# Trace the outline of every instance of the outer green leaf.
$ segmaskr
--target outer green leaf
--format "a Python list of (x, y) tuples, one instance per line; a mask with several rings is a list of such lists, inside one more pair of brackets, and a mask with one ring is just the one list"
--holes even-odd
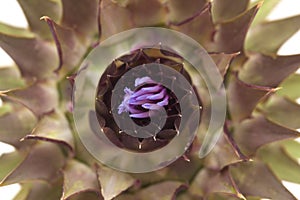
[(209, 54), (214, 61), (217, 66), (218, 67), (221, 74), (224, 77), (227, 72), (228, 69), (231, 62), (238, 54), (236, 53), (232, 54), (218, 53), (209, 53)]
[(16, 151), (8, 154), (3, 154), (0, 158), (0, 182), (2, 182), (8, 174), (9, 175), (25, 158), (25, 154), (24, 152), (20, 152)]
[(233, 53), (238, 52), (243, 50), (244, 41), (250, 25), (255, 15), (259, 8), (259, 5), (257, 5), (232, 20), (221, 23), (217, 26), (217, 30), (214, 36), (215, 47), (214, 51), (218, 52)]
[(128, 4), (130, 0), (110, 0), (113, 2), (117, 4), (122, 7), (126, 7)]
[(88, 152), (88, 151), (85, 146), (82, 142), (79, 136), (77, 130), (76, 132), (75, 122), (73, 118), (73, 114), (70, 112), (66, 112), (65, 114), (67, 119), (68, 119), (69, 126), (70, 126), (73, 133), (74, 140), (75, 144), (75, 152), (76, 158), (84, 163), (86, 163), (90, 166), (96, 165), (94, 164), (99, 162)]
[[(141, 184), (142, 187), (157, 183), (157, 182), (161, 182), (165, 180), (169, 180), (169, 179), (178, 181), (186, 183), (193, 179), (195, 175), (203, 165), (203, 161), (199, 159), (198, 155), (193, 155), (193, 153), (189, 152), (186, 155), (190, 162), (189, 162), (182, 157), (178, 159), (167, 167), (150, 173), (139, 174), (139, 173), (135, 174), (131, 174), (134, 178), (140, 181), (142, 185)], [(189, 151), (195, 151), (190, 149)]]
[(300, 82), (300, 74), (293, 74), (293, 75), (289, 77), (280, 85), (281, 89), (277, 91), (277, 95), (278, 94), (282, 96), (289, 97), (289, 98), (294, 100), (300, 97), (300, 92), (299, 88)]
[(300, 147), (300, 143), (296, 141), (290, 140), (286, 141), (283, 141), (282, 144), (284, 148), (285, 152), (287, 152), (289, 156), (293, 157), (295, 159), (300, 159), (300, 150), (299, 152)]
[(136, 173), (130, 175), (141, 182), (141, 187), (143, 187), (148, 186), (166, 180), (171, 180), (178, 181), (186, 183), (193, 179), (198, 170), (203, 166), (203, 161), (199, 159), (198, 155), (193, 154), (199, 149), (196, 145), (198, 144), (193, 143), (193, 149), (195, 146), (195, 150), (190, 148), (186, 154), (185, 156), (191, 161), (189, 163), (185, 158), (181, 157), (167, 167), (164, 168), (153, 172), (147, 173)]
[(56, 144), (48, 143), (36, 143), (32, 148), (22, 163), (15, 169), (3, 180), (1, 184), (4, 185), (32, 180), (40, 180), (49, 181), (53, 180), (58, 177), (60, 170), (64, 164), (64, 157), (60, 149)]
[(59, 144), (61, 144), (65, 146), (72, 152), (74, 151), (74, 145), (73, 136), (68, 123), (63, 114), (61, 113), (51, 113), (51, 114), (44, 116), (38, 123), (31, 134), (26, 136), (25, 139), (30, 139), (43, 140), (53, 142)]
[(56, 108), (58, 104), (58, 95), (55, 86), (55, 82), (50, 80), (48, 81), (38, 82), (33, 85), (32, 85), (27, 88), (21, 90), (17, 90), (6, 93), (9, 97), (18, 102), (19, 102), (24, 105), (32, 111), (36, 116), (40, 117)]
[(286, 139), (299, 137), (300, 133), (294, 130), (289, 129), (281, 126), (267, 119), (261, 115), (257, 115), (250, 119), (246, 119), (235, 128), (234, 134), (234, 138), (237, 144), (245, 155), (253, 155), (259, 147), (272, 142)]
[[(187, 182), (193, 179), (198, 170), (203, 166), (203, 161), (199, 159), (198, 155), (194, 155), (193, 152), (194, 154), (193, 150), (198, 152), (198, 148), (197, 150), (190, 149), (187, 151), (191, 151), (192, 152), (187, 152), (185, 156), (190, 160), (188, 161), (183, 157), (180, 158), (170, 165), (168, 167), (166, 170), (167, 172), (165, 176), (162, 175), (164, 174), (160, 174), (162, 179), (162, 180), (168, 177), (168, 179), (177, 180), (183, 182)], [(195, 145), (195, 144), (196, 143), (192, 144)]]
[(238, 195), (229, 193), (224, 193), (218, 192), (220, 193), (213, 193), (209, 195), (207, 199), (210, 200), (241, 200), (241, 199)]
[(207, 50), (214, 53), (214, 49), (211, 48), (213, 38), (212, 37), (215, 31), (215, 29), (214, 25), (212, 21), (210, 10), (210, 4), (208, 4), (203, 8), (202, 12), (196, 15), (192, 18), (183, 23), (171, 25), (171, 28), (181, 32), (189, 36), (198, 42)]
[(29, 31), (27, 29), (15, 27), (5, 24), (0, 22), (0, 33), (4, 35), (8, 35), (22, 37), (26, 37), (24, 38), (28, 37), (29, 38), (34, 37), (34, 34), (33, 34)]
[(145, 26), (156, 26), (162, 24), (165, 20), (166, 16), (166, 12), (159, 0), (130, 0), (126, 3), (126, 7), (120, 5), (120, 4), (112, 2), (111, 0), (103, 0), (101, 4), (101, 18), (102, 40), (114, 34), (127, 30), (131, 28)]
[[(71, 79), (72, 75), (65, 79), (62, 79), (58, 84), (58, 91), (60, 95), (61, 100), (60, 103), (60, 107), (61, 111), (66, 113), (67, 112), (72, 112), (73, 110), (73, 104), (72, 100), (73, 96), (73, 86), (74, 86)], [(71, 122), (68, 123), (71, 124)]]
[(232, 184), (230, 178), (230, 176), (227, 169), (224, 170), (220, 172), (218, 171), (206, 169), (204, 168), (197, 174), (192, 183), (189, 189), (189, 192), (193, 195), (200, 197), (202, 197), (200, 196), (206, 197), (211, 193), (217, 192), (228, 193), (236, 193), (235, 189)]
[(249, 0), (215, 0), (213, 1), (212, 2), (212, 13), (213, 19), (215, 23), (218, 23), (230, 20), (246, 11), (246, 10), (248, 6)]
[(0, 111), (0, 117), (1, 117), (11, 112), (12, 110), (12, 106), (10, 104), (6, 103), (5, 102), (2, 106), (1, 104)]
[(1, 67), (0, 70), (0, 91), (2, 90), (6, 90), (20, 88), (25, 86), (25, 84), (24, 80), (20, 77), (20, 74), (17, 68), (15, 67)]
[(182, 193), (178, 194), (178, 195), (176, 199), (177, 200), (203, 200), (198, 198), (200, 197), (195, 197), (187, 193)]
[(85, 163), (89, 164), (91, 166), (98, 162), (97, 161), (88, 151), (84, 145), (81, 141), (79, 136), (78, 133), (74, 130), (76, 130), (74, 126), (72, 129), (73, 129), (75, 144), (75, 154), (77, 159), (84, 162)]
[(60, 179), (50, 184), (48, 183), (38, 182), (34, 182), (30, 183), (22, 184), (22, 188), (21, 190), (14, 199), (15, 200), (35, 200), (39, 199), (48, 200), (56, 200), (60, 199), (62, 192), (62, 182)]
[(27, 19), (28, 23), (30, 27), (30, 30), (36, 33), (45, 38), (50, 38), (51, 34), (46, 24), (45, 24), (39, 19), (43, 16), (48, 16), (57, 21), (59, 21), (61, 17), (62, 13), (62, 9), (61, 2), (58, 0), (45, 0), (41, 1), (37, 0), (18, 0), (19, 3), (22, 8)]
[(132, 195), (122, 195), (116, 198), (116, 200), (162, 200), (166, 200), (175, 199), (178, 192), (186, 188), (186, 187), (183, 183), (175, 181), (167, 181), (152, 185), (144, 189), (140, 190)]
[(168, 0), (166, 4), (169, 11), (168, 13), (168, 17), (169, 23), (176, 24), (183, 22), (194, 16), (200, 12), (206, 3), (206, 1), (204, 0), (184, 0), (186, 1), (178, 0)]
[(168, 169), (169, 168), (165, 168), (149, 173), (141, 173), (143, 174), (138, 173), (134, 174), (130, 174), (133, 178), (141, 182), (141, 187), (146, 187), (153, 184), (164, 181), (168, 176), (167, 177)]
[(103, 200), (103, 197), (100, 195), (94, 192), (83, 192), (85, 193), (80, 193), (74, 196), (72, 196), (69, 198), (67, 199), (70, 200)]
[[(174, 162), (167, 167), (161, 169), (150, 173), (145, 173), (141, 174), (139, 173), (135, 174), (131, 174), (131, 176), (140, 181), (142, 187), (148, 186), (166, 180), (174, 180), (179, 181), (185, 183), (190, 181), (195, 178), (194, 177), (195, 175), (203, 165), (203, 160), (200, 160), (196, 152), (198, 153), (199, 149), (199, 147), (195, 140), (191, 147), (187, 150), (186, 155), (185, 153), (186, 158), (182, 157), (179, 158)], [(187, 158), (191, 161), (187, 161), (186, 159)]]
[(87, 166), (75, 160), (69, 160), (66, 165), (63, 171), (64, 179), (63, 195), (62, 199), (67, 199), (72, 196), (74, 196), (80, 193), (85, 192), (99, 192), (100, 189), (98, 185), (97, 180), (96, 173), (95, 173)]
[(263, 2), (263, 3), (252, 23), (251, 28), (253, 25), (253, 27), (265, 21), (267, 17), (270, 13), (281, 0), (258, 0), (258, 2)]
[(181, 182), (171, 181), (166, 181), (161, 183), (160, 183), (146, 188), (140, 191), (138, 196), (143, 197), (140, 199), (145, 200), (164, 200), (175, 199), (177, 195), (177, 193), (187, 188), (185, 187), (188, 187)]
[(253, 196), (247, 196), (247, 200), (261, 200), (261, 197)]
[(257, 85), (248, 84), (238, 79), (237, 74), (235, 74), (230, 77), (227, 96), (228, 94), (228, 102), (230, 114), (232, 119), (237, 122), (250, 116), (253, 111), (261, 99), (269, 93), (274, 91), (274, 89), (269, 87), (255, 86)]
[(27, 197), (29, 193), (31, 186), (32, 188), (31, 184), (22, 184), (22, 188), (21, 189), (16, 195), (13, 200), (26, 200)]
[(58, 69), (59, 71), (62, 66), (65, 74), (67, 73), (76, 67), (83, 56), (86, 50), (86, 47), (82, 45), (77, 36), (74, 30), (71, 29), (66, 27), (61, 26), (57, 24), (51, 19), (48, 17), (43, 17), (43, 19), (47, 22), (55, 40), (60, 60), (60, 63)]
[(87, 41), (90, 41), (91, 37), (97, 34), (98, 28), (98, 1), (96, 0), (90, 0), (86, 1), (78, 0), (62, 0), (63, 10), (62, 26), (63, 25), (75, 30), (81, 37), (83, 39)]
[(280, 47), (294, 34), (300, 29), (300, 16), (296, 16), (290, 18), (274, 21), (262, 23), (252, 28), (248, 33), (245, 45), (245, 49), (248, 51), (260, 52), (266, 55), (275, 56)]
[(230, 166), (230, 172), (235, 182), (241, 193), (245, 196), (258, 196), (262, 198), (267, 198), (275, 200), (297, 200), (281, 183), (270, 170), (267, 166), (261, 163), (257, 162), (244, 162), (238, 163)]
[(159, 0), (129, 0), (127, 7), (130, 10), (132, 18), (134, 22), (135, 26), (139, 27), (142, 26), (152, 26), (159, 25), (165, 22), (166, 20), (166, 11), (163, 6), (160, 2)]
[(256, 53), (249, 55), (249, 59), (247, 61), (243, 66), (239, 73), (239, 78), (247, 83), (259, 85), (263, 86), (276, 87), (287, 77), (298, 69), (300, 65), (300, 55), (284, 56), (278, 56), (275, 58)]
[(32, 112), (23, 106), (19, 104), (6, 101), (4, 101), (4, 106), (8, 105), (11, 109), (9, 113), (6, 113), (0, 116), (0, 141), (10, 144), (18, 148), (22, 146), (23, 142), (21, 144), (20, 140), (26, 135), (30, 133), (36, 124), (37, 123), (37, 119)]
[(276, 175), (278, 177), (282, 180), (284, 180), (300, 184), (300, 165), (288, 155), (280, 145), (276, 144), (272, 144), (260, 149), (258, 152), (258, 157), (262, 159), (271, 169)]
[(219, 139), (218, 141), (212, 150), (205, 159), (205, 166), (211, 169), (220, 170), (224, 167), (230, 164), (237, 162), (239, 162), (241, 159), (237, 152), (236, 151), (230, 143), (230, 141), (226, 137), (224, 133)]
[[(102, 38), (105, 39), (109, 37), (114, 34), (121, 32), (134, 27), (133, 20), (131, 19), (129, 10), (116, 4), (109, 0), (102, 0), (101, 5), (101, 20)], [(113, 21), (115, 23), (110, 23)]]
[(59, 179), (51, 183), (35, 182), (28, 183), (22, 184), (22, 188), (21, 190), (14, 199), (15, 200), (35, 200), (39, 199), (48, 200), (56, 200), (60, 199), (62, 192), (62, 181), (63, 180)]
[(280, 96), (274, 95), (266, 102), (266, 103), (263, 107), (263, 112), (268, 118), (277, 123), (281, 125), (292, 129), (296, 129), (300, 128), (300, 105), (286, 98)]
[(99, 183), (101, 187), (101, 193), (105, 200), (110, 200), (114, 198), (124, 191), (128, 189), (130, 187), (135, 183), (135, 181), (130, 175), (105, 167), (98, 167), (97, 172)]
[[(176, 200), (200, 200), (199, 197), (193, 196), (189, 193), (187, 192), (183, 192), (185, 193), (179, 193), (177, 197), (176, 196)], [(202, 198), (200, 199), (202, 200)]]
[(20, 33), (20, 29), (9, 27), (10, 31), (8, 33), (7, 31), (1, 32), (4, 30), (0, 27), (0, 46), (8, 53), (18, 66), (23, 76), (31, 78), (36, 77), (40, 79), (51, 76), (53, 71), (57, 67), (58, 63), (58, 58), (56, 50), (53, 44), (51, 44), (38, 38), (36, 38), (29, 34), (25, 33)]
[(37, 183), (33, 185), (29, 194), (26, 199), (27, 200), (35, 200), (39, 199), (48, 200), (57, 200), (61, 197), (62, 193), (62, 185), (61, 183), (56, 185), (57, 184), (52, 185), (40, 183)]

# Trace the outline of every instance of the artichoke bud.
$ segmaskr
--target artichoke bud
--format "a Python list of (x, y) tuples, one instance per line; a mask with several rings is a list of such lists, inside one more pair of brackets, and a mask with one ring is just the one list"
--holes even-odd
[[(137, 152), (147, 152), (156, 150), (165, 146), (175, 137), (180, 134), (178, 128), (181, 122), (181, 106), (189, 107), (191, 114), (194, 108), (189, 98), (184, 98), (188, 95), (195, 92), (182, 87), (175, 74), (166, 74), (162, 69), (166, 67), (180, 74), (192, 85), (191, 78), (188, 73), (184, 68), (184, 59), (172, 51), (159, 48), (145, 48), (137, 49), (114, 60), (106, 69), (99, 81), (97, 89), (96, 104), (96, 110), (98, 121), (106, 136), (118, 147)], [(132, 73), (131, 79), (121, 78), (127, 73)], [(183, 95), (180, 100), (174, 93), (175, 90)], [(165, 83), (171, 86), (171, 88), (166, 87)], [(199, 95), (195, 94), (199, 100)], [(131, 69), (137, 69), (132, 72)]]

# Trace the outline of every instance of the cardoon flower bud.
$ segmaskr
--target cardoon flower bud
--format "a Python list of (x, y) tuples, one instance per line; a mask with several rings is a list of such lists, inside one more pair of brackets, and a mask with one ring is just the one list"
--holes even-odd
[[(180, 106), (178, 97), (172, 92), (176, 90), (183, 94), (183, 96), (190, 94), (193, 91), (185, 91), (187, 88), (181, 88), (174, 75), (170, 74), (163, 74), (162, 68), (167, 67), (178, 72), (184, 76), (187, 80), (191, 81), (190, 77), (183, 67), (183, 58), (173, 52), (156, 48), (142, 48), (116, 59), (106, 70), (103, 74), (99, 82), (97, 90), (96, 112), (101, 127), (106, 135), (113, 143), (121, 148), (141, 152), (146, 152), (155, 150), (164, 147), (179, 133), (178, 128), (180, 124), (182, 115)], [(139, 66), (143, 68), (138, 70), (134, 80), (126, 81), (122, 80), (122, 76), (131, 70)], [(187, 98), (182, 105), (188, 107), (192, 105)], [(168, 88), (164, 86), (165, 81), (171, 83), (173, 88)], [(153, 80), (153, 77), (160, 77), (161, 82)], [(116, 103), (112, 99), (112, 90), (116, 98)], [(189, 109), (193, 114), (193, 107)], [(117, 82), (121, 87), (116, 86)], [(130, 124), (133, 120), (134, 124)], [(147, 127), (142, 130), (146, 125)]]
[[(119, 170), (136, 173), (143, 173), (163, 168), (183, 156), (188, 161), (187, 154), (198, 151), (199, 158), (205, 156), (215, 144), (222, 129), (226, 108), (224, 91), (222, 85), (223, 80), (217, 68), (209, 56), (199, 44), (184, 35), (177, 32), (159, 28), (143, 28), (126, 31), (116, 35), (103, 42), (91, 52), (83, 64), (80, 71), (77, 75), (74, 93), (74, 116), (80, 139), (92, 155), (106, 165)], [(198, 144), (196, 148), (191, 148), (194, 141)]]

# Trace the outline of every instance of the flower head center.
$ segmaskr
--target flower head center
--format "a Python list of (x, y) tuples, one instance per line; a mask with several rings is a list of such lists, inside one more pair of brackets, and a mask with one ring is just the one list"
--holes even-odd
[(137, 78), (136, 77), (135, 84), (136, 89), (133, 91), (126, 87), (124, 90), (125, 94), (121, 103), (118, 108), (118, 115), (124, 112), (128, 112), (130, 117), (140, 119), (149, 118), (152, 114), (168, 105), (170, 96), (169, 95), (166, 88), (162, 85), (154, 81), (150, 77), (146, 76), (147, 77)]

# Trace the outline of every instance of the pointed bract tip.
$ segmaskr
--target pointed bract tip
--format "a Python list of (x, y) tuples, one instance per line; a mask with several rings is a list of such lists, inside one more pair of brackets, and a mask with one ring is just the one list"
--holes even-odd
[(260, 9), (264, 2), (264, 0), (261, 1), (256, 4), (256, 6), (259, 10)]
[(52, 21), (53, 20), (49, 17), (47, 16), (44, 16), (40, 17), (40, 20), (48, 21)]

